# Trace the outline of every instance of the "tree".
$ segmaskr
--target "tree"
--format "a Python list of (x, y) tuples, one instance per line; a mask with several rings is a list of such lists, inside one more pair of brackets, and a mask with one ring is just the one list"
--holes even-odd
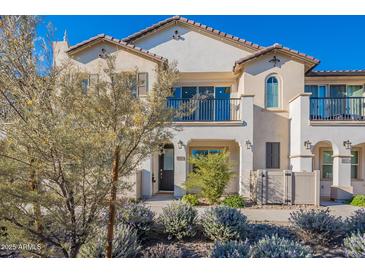
[(112, 138), (108, 146), (112, 158), (111, 173), (111, 186), (109, 202), (109, 211), (107, 231), (107, 247), (106, 256), (111, 258), (113, 237), (115, 222), (118, 189), (124, 180), (135, 171), (144, 159), (160, 149), (161, 145), (166, 142), (172, 137), (173, 128), (171, 122), (174, 116), (179, 113), (180, 109), (174, 110), (167, 108), (167, 97), (171, 95), (172, 86), (179, 76), (175, 65), (162, 64), (157, 67), (157, 79), (151, 91), (146, 98), (139, 98), (132, 92), (135, 88), (137, 71), (127, 72), (118, 72), (115, 68), (114, 55), (106, 56), (101, 68), (101, 74), (107, 79), (90, 88), (89, 92), (95, 96), (72, 99), (76, 104), (80, 104), (80, 114), (92, 124), (98, 124), (101, 133)]
[(0, 154), (0, 218), (10, 227), (20, 230), (27, 240), (41, 242), (44, 249), (31, 252), (39, 256), (55, 256), (76, 257), (82, 245), (92, 237), (96, 227), (105, 222), (104, 214), (108, 205), (108, 256), (112, 246), (113, 231), (115, 224), (115, 206), (120, 195), (128, 186), (126, 178), (135, 171), (143, 159), (159, 148), (172, 135), (171, 118), (178, 112), (166, 108), (166, 98), (170, 95), (172, 85), (176, 80), (178, 75), (175, 67), (162, 64), (158, 67), (158, 77), (151, 93), (143, 99), (137, 97), (131, 92), (135, 86), (135, 71), (121, 72), (115, 69), (113, 56), (106, 56), (101, 67), (99, 81), (96, 85), (89, 87), (86, 94), (81, 82), (85, 74), (68, 62), (57, 67), (49, 66), (46, 60), (49, 46), (36, 35), (37, 17), (29, 16), (3, 16), (0, 38), (0, 92), (2, 96), (3, 121), (1, 124), (4, 137), (1, 141)]
[(208, 199), (209, 203), (213, 204), (217, 202), (219, 198), (223, 195), (224, 191), (232, 177), (234, 176), (234, 172), (232, 171), (231, 164), (229, 161), (229, 154), (226, 152), (219, 153), (211, 153), (204, 155), (192, 156), (189, 161), (193, 166), (193, 171), (189, 172), (188, 178), (185, 184), (185, 188), (189, 191), (200, 191), (202, 196), (207, 199)]
[(105, 154), (104, 145), (108, 143), (108, 138), (103, 138), (81, 117), (77, 115), (77, 110), (67, 105), (70, 94), (80, 92), (79, 81), (80, 75), (75, 73), (71, 81), (66, 77), (71, 70), (67, 65), (57, 68), (47, 67), (48, 44), (36, 35), (36, 27), (39, 22), (37, 17), (29, 16), (2, 16), (2, 32), (0, 38), (0, 90), (3, 100), (3, 107), (8, 110), (2, 124), (3, 136), (1, 150), (0, 179), (0, 217), (13, 227), (25, 232), (26, 241), (42, 242), (44, 249), (31, 251), (38, 256), (56, 256), (75, 257), (81, 247), (92, 233), (105, 206), (105, 198), (109, 190), (109, 157)]

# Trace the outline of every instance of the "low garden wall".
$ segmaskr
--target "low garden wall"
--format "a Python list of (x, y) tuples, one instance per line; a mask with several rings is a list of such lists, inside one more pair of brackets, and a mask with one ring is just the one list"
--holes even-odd
[(319, 206), (320, 202), (320, 173), (318, 170), (311, 172), (293, 172), (289, 170), (279, 171), (258, 170), (254, 171), (251, 171), (250, 178), (250, 191), (251, 199), (258, 204), (297, 204), (314, 205)]

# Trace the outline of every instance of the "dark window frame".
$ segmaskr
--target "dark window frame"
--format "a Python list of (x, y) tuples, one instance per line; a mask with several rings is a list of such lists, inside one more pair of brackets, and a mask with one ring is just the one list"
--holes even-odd
[[(269, 169), (280, 169), (280, 142), (266, 142), (265, 146), (266, 152), (265, 150), (266, 162), (266, 168)], [(274, 146), (276, 146), (277, 144), (277, 153), (274, 152)]]

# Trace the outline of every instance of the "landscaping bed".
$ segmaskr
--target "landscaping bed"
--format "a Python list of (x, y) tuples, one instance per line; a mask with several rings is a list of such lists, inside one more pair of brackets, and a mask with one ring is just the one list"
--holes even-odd
[[(144, 250), (148, 250), (159, 244), (162, 244), (168, 246), (173, 246), (181, 250), (184, 258), (200, 258), (209, 257), (214, 245), (214, 242), (206, 237), (199, 227), (196, 235), (191, 238), (178, 241), (174, 240), (168, 240), (166, 235), (163, 231), (163, 227), (160, 225), (154, 225), (150, 232), (149, 237), (142, 244)], [(273, 235), (278, 234), (279, 236), (293, 240), (299, 241), (294, 229), (287, 225), (272, 224), (267, 222), (260, 223), (255, 221), (255, 223), (249, 223), (250, 231), (247, 238), (250, 242), (254, 243), (256, 242), (266, 235)], [(310, 247), (313, 252), (313, 257), (318, 258), (342, 258), (346, 257), (345, 250), (341, 244), (331, 244), (327, 246), (323, 246), (322, 244), (309, 244), (306, 246)]]

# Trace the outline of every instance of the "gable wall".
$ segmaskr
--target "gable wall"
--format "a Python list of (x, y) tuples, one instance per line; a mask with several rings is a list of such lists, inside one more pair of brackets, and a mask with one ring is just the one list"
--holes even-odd
[(107, 42), (101, 42), (74, 54), (72, 57), (63, 52), (68, 48), (60, 49), (59, 45), (55, 44), (54, 48), (58, 50), (55, 56), (55, 60), (56, 64), (69, 61), (79, 69), (84, 72), (92, 74), (102, 74), (104, 69), (107, 68), (105, 60), (99, 57), (102, 48), (116, 57), (115, 61), (116, 71), (133, 71), (137, 69), (140, 72), (148, 72), (148, 86), (149, 92), (152, 88), (153, 84), (156, 79), (156, 73), (157, 63), (115, 45)]
[[(178, 69), (182, 72), (231, 72), (235, 61), (251, 53), (250, 52), (216, 39), (187, 27), (179, 25), (174, 25), (168, 27), (165, 29), (140, 39), (135, 42), (136, 46), (143, 48), (166, 58), (170, 61), (176, 61), (178, 65)], [(176, 29), (181, 36), (181, 39), (175, 41), (172, 37)]]

